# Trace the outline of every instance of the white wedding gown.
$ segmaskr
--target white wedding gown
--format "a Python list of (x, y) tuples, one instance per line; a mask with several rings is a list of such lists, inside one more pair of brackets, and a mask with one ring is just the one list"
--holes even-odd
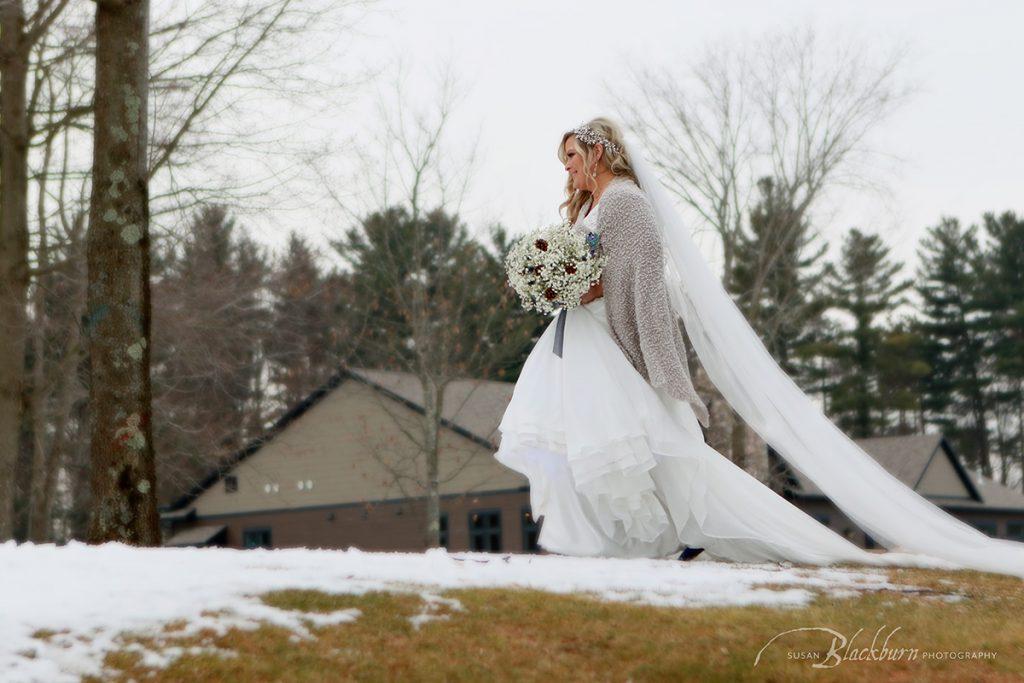
[[(872, 553), (858, 547), (797, 508), (705, 443), (698, 420), (688, 403), (675, 399), (650, 385), (631, 364), (611, 336), (603, 297), (567, 311), (562, 357), (552, 352), (557, 319), (552, 320), (527, 358), (501, 422), (498, 461), (528, 478), (533, 516), (542, 520), (538, 544), (547, 551), (566, 555), (657, 558), (677, 557), (683, 545), (704, 548), (708, 558), (737, 561), (786, 561), (825, 564), (841, 561), (875, 564), (954, 566), (934, 558), (900, 553)], [(601, 202), (575, 226), (582, 232), (592, 228)]]

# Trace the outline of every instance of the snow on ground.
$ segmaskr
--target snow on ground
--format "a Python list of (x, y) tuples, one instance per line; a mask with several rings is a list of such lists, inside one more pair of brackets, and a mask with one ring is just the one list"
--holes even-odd
[[(231, 628), (254, 628), (265, 622), (293, 630), (293, 640), (315, 637), (307, 627), (348, 622), (360, 618), (357, 608), (324, 615), (281, 610), (264, 604), (257, 596), (278, 589), (312, 589), (332, 593), (361, 593), (374, 590), (413, 591), (422, 596), (425, 610), (411, 619), (414, 626), (447, 616), (435, 614), (441, 604), (459, 611), (462, 606), (435, 593), (444, 589), (472, 587), (522, 587), (562, 593), (590, 593), (602, 599), (667, 606), (764, 605), (791, 607), (804, 605), (819, 591), (845, 598), (863, 591), (914, 589), (890, 584), (881, 570), (807, 569), (769, 564), (738, 564), (698, 559), (685, 563), (675, 560), (579, 558), (554, 555), (450, 553), (441, 548), (415, 553), (291, 549), (249, 550), (178, 548), (139, 549), (120, 544), (59, 546), (0, 543), (0, 681), (73, 681), (85, 674), (101, 675), (104, 653), (126, 647), (118, 636), (124, 632), (158, 635), (170, 622), (182, 621), (186, 626), (166, 637), (194, 635), (206, 627), (221, 633)], [(159, 651), (140, 651), (147, 665), (163, 666), (192, 650), (171, 644)], [(231, 657), (233, 652), (198, 648)], [(49, 638), (32, 637), (42, 630)]]

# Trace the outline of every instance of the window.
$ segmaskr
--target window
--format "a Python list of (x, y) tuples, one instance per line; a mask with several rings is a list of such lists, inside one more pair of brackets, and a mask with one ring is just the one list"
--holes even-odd
[(238, 481), (237, 476), (229, 475), (224, 478), (225, 492), (228, 493), (233, 493), (237, 492), (238, 488)]
[(448, 529), (448, 512), (443, 512), (440, 516), (440, 546), (448, 549), (448, 536), (449, 538)]
[(261, 548), (272, 548), (271, 535), (271, 528), (255, 528), (253, 529), (247, 529), (243, 531), (242, 540), (242, 545), (244, 549)]
[(475, 551), (492, 552), (499, 552), (501, 548), (501, 525), (500, 510), (478, 510), (469, 512), (470, 549)]
[(877, 548), (877, 543), (871, 536), (865, 532), (865, 548), (870, 549)]
[(1006, 527), (1006, 537), (1012, 540), (1024, 541), (1024, 521), (1008, 521)]
[(814, 518), (826, 527), (830, 526), (830, 516), (825, 513), (819, 513), (814, 515)]
[(530, 505), (522, 506), (521, 514), (521, 518), (523, 542), (523, 550), (527, 552), (537, 553), (541, 551), (537, 543), (542, 522), (538, 522), (533, 518)]
[(997, 536), (997, 526), (995, 520), (971, 520), (969, 523), (980, 531), (992, 537)]

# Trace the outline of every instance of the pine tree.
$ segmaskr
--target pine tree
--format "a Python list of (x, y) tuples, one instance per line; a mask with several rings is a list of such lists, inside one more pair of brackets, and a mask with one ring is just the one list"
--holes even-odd
[(917, 292), (923, 302), (922, 317), (919, 326), (925, 341), (924, 355), (931, 369), (922, 381), (923, 401), (931, 422), (940, 425), (944, 433), (953, 440), (969, 463), (980, 468), (985, 476), (993, 475), (990, 457), (988, 390), (991, 380), (986, 369), (986, 337), (982, 329), (980, 292), (977, 268), (980, 262), (980, 250), (974, 226), (964, 231), (956, 219), (944, 217), (937, 226), (930, 227), (920, 246)]
[[(817, 238), (804, 218), (804, 212), (793, 206), (791, 196), (782, 191), (770, 176), (758, 181), (759, 199), (749, 212), (749, 230), (736, 232), (731, 271), (724, 278), (739, 307), (770, 353), (787, 373), (796, 379), (805, 379), (814, 369), (798, 364), (804, 357), (796, 353), (798, 348), (814, 341), (815, 322), (826, 307), (820, 290), (825, 271), (816, 265), (827, 249), (827, 245), (813, 246)], [(748, 427), (733, 410), (729, 438), (730, 458), (738, 465), (745, 468), (754, 466), (750, 454)]]
[(377, 361), (370, 364), (406, 372), (417, 380), (422, 391), (422, 413), (411, 425), (392, 415), (416, 448), (398, 464), (394, 447), (370, 447), (393, 483), (408, 496), (424, 495), (426, 503), (425, 542), (433, 547), (439, 543), (440, 488), (469, 462), (454, 451), (446, 451), (442, 464), (441, 440), (446, 386), (457, 379), (492, 379), (516, 354), (533, 325), (525, 326), (511, 313), (518, 309), (518, 301), (506, 289), (503, 265), (498, 258), (469, 236), (467, 228), (456, 216), (439, 208), (427, 213), (394, 207), (372, 214), (333, 246), (352, 269), (351, 274), (356, 307), (364, 312), (365, 330), (357, 355)]
[(270, 278), (273, 311), (271, 329), (265, 343), (265, 351), (271, 383), (280, 387), (279, 404), (285, 408), (295, 405), (334, 371), (340, 360), (334, 356), (331, 334), (337, 327), (331, 317), (336, 308), (329, 298), (328, 278), (319, 265), (314, 251), (307, 241), (294, 232), (290, 234), (285, 253)]
[(270, 314), (265, 303), (269, 265), (266, 250), (255, 242), (221, 206), (208, 206), (195, 213), (180, 250), (168, 249), (161, 255), (154, 285), (154, 401), (158, 406), (155, 426), (161, 476), (160, 497), (165, 502), (188, 489), (224, 457), (261, 432), (262, 342), (268, 335)]
[(878, 235), (867, 235), (854, 227), (844, 240), (839, 266), (829, 269), (828, 287), (833, 308), (852, 317), (852, 327), (844, 331), (832, 346), (831, 352), (836, 360), (839, 377), (831, 392), (830, 407), (840, 424), (858, 437), (867, 437), (883, 432), (887, 425), (887, 406), (881, 397), (879, 355), (885, 334), (880, 318), (894, 310), (903, 302), (902, 295), (911, 285), (910, 280), (896, 280), (902, 264), (890, 262), (888, 249)]
[(814, 323), (827, 308), (827, 301), (820, 290), (826, 271), (817, 265), (827, 249), (827, 243), (814, 247), (817, 237), (801, 214), (777, 188), (770, 176), (758, 181), (760, 199), (750, 212), (750, 233), (742, 235), (736, 244), (732, 277), (728, 279), (737, 303), (772, 355), (789, 374), (798, 375), (803, 373), (795, 364), (794, 352), (799, 346), (813, 342)]
[(1024, 472), (1024, 220), (1011, 211), (997, 216), (989, 212), (982, 217), (989, 244), (981, 261), (982, 305), (985, 311), (985, 330), (991, 335), (994, 382), (996, 386), (992, 396), (996, 411), (1005, 418), (999, 422), (1001, 431), (1004, 423), (1009, 423), (1009, 431), (1003, 431), (1000, 441), (1001, 458), (1003, 462), (1002, 477), (1006, 481), (1008, 466), (1015, 460), (1018, 467)]
[[(350, 267), (350, 284), (354, 301), (352, 315), (360, 321), (360, 343), (353, 353), (353, 364), (403, 370), (418, 361), (414, 338), (445, 339), (432, 353), (441, 353), (453, 367), (477, 378), (506, 379), (519, 354), (507, 352), (509, 343), (521, 347), (537, 324), (537, 318), (521, 316), (515, 296), (506, 288), (503, 259), (472, 238), (458, 217), (438, 209), (415, 218), (405, 208), (396, 206), (371, 214), (331, 245)], [(451, 326), (456, 334), (433, 335), (421, 326)], [(492, 231), (494, 246), (500, 251), (504, 234)]]
[(888, 413), (895, 413), (896, 422), (888, 428), (887, 433), (898, 434), (921, 433), (924, 428), (924, 408), (921, 398), (921, 388), (923, 380), (929, 373), (930, 367), (926, 359), (926, 339), (920, 331), (916, 320), (908, 318), (897, 322), (891, 327), (883, 331), (876, 360), (878, 374), (879, 402), (880, 408)]

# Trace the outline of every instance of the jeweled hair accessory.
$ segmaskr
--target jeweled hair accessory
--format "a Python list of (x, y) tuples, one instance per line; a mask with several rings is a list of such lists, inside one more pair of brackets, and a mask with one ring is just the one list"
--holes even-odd
[(616, 144), (587, 125), (583, 124), (574, 128), (572, 132), (578, 139), (591, 146), (601, 143), (607, 149), (616, 153), (621, 153), (621, 148)]

